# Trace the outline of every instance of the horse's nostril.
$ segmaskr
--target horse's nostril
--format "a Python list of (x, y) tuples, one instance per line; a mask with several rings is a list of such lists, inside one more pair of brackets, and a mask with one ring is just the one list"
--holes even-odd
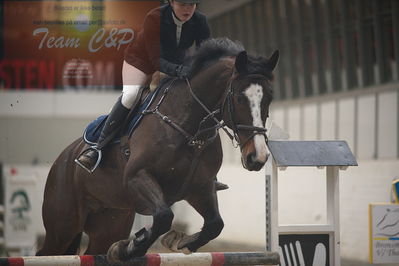
[(247, 155), (246, 160), (246, 166), (249, 168), (246, 168), (252, 171), (257, 171), (261, 169), (263, 166), (265, 164), (257, 160), (256, 153), (251, 153)]
[(247, 159), (247, 163), (249, 164), (253, 164), (256, 160), (256, 154), (254, 153), (250, 153), (249, 155), (248, 153)]

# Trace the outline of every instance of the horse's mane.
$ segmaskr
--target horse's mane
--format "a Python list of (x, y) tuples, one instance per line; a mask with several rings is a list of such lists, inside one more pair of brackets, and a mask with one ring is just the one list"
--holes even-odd
[(225, 37), (221, 38), (212, 38), (207, 40), (203, 42), (194, 55), (187, 59), (191, 62), (191, 67), (190, 76), (194, 76), (202, 69), (207, 66), (208, 66), (218, 60), (222, 57), (229, 56), (237, 56), (240, 52), (245, 50), (242, 44), (237, 41), (235, 42)]
[[(244, 46), (238, 41), (233, 41), (226, 37), (220, 38), (212, 38), (207, 40), (203, 42), (196, 52), (192, 56), (186, 59), (190, 62), (190, 77), (194, 76), (201, 70), (205, 68), (218, 61), (221, 57), (230, 56), (237, 56), (241, 52), (245, 50)], [(267, 65), (268, 59), (264, 58), (266, 57), (258, 56), (248, 55), (249, 62), (248, 67), (248, 73), (255, 74), (260, 74), (264, 75), (270, 79), (272, 79), (272, 75), (271, 70), (267, 69)]]

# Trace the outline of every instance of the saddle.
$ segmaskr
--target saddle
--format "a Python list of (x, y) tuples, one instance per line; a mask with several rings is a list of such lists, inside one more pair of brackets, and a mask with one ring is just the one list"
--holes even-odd
[[(121, 129), (118, 133), (110, 143), (113, 144), (120, 143), (123, 136), (127, 136), (129, 138), (137, 127), (144, 116), (143, 112), (148, 109), (158, 94), (159, 90), (162, 85), (161, 83), (160, 86), (153, 91), (150, 91), (149, 87), (146, 87), (140, 90), (139, 95), (139, 100), (137, 104), (132, 109), (129, 113)], [(88, 124), (84, 132), (83, 136), (84, 142), (92, 146), (96, 144), (106, 120), (109, 115), (101, 115), (96, 119)]]

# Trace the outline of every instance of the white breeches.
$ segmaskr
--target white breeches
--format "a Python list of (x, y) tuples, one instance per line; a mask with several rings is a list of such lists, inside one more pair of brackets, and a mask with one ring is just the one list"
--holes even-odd
[(147, 85), (150, 79), (151, 75), (146, 74), (140, 70), (124, 61), (123, 63), (122, 72), (123, 86), (121, 104), (130, 110), (137, 97), (140, 88)]

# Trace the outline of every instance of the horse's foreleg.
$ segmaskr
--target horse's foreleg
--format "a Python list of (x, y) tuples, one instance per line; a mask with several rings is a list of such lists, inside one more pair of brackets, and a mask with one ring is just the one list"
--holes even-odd
[(218, 207), (217, 197), (216, 193), (211, 193), (207, 195), (201, 194), (194, 194), (190, 196), (187, 200), (190, 205), (194, 207), (199, 214), (204, 218), (204, 223), (201, 231), (197, 233), (190, 236), (185, 235), (185, 234), (172, 231), (166, 235), (162, 241), (163, 245), (170, 249), (174, 251), (182, 251), (185, 253), (193, 252), (197, 251), (200, 247), (205, 245), (211, 240), (217, 237), (221, 232), (224, 226), (224, 224), (219, 212)]
[(86, 220), (85, 228), (85, 233), (87, 233), (89, 237), (89, 243), (88, 248), (85, 253), (86, 254), (94, 255), (99, 254), (105, 254), (113, 243), (122, 239), (128, 238), (131, 230), (135, 215), (133, 211), (126, 210), (110, 209), (106, 209), (99, 212), (89, 213), (89, 214)]
[(153, 216), (153, 226), (149, 229), (144, 228), (137, 232), (135, 238), (131, 240), (124, 240), (114, 243), (110, 248), (108, 252), (108, 259), (111, 261), (123, 261), (133, 257), (144, 256), (148, 249), (155, 241), (161, 235), (169, 231), (171, 226), (174, 215), (169, 206), (165, 203), (162, 190), (158, 184), (152, 176), (144, 170), (142, 170), (131, 179), (128, 182), (128, 187), (133, 200), (134, 208), (138, 213)]

